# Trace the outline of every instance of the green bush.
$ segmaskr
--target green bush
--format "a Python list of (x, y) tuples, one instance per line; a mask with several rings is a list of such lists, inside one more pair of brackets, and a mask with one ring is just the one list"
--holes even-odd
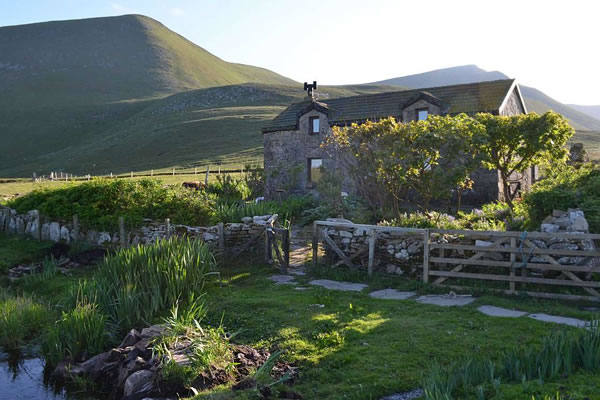
[(229, 175), (217, 175), (217, 180), (209, 184), (206, 189), (207, 192), (216, 195), (221, 201), (230, 202), (242, 201), (247, 199), (251, 196), (252, 192), (245, 180), (241, 179), (236, 179)]
[(134, 327), (140, 327), (150, 324), (158, 317), (169, 311), (172, 307), (180, 302), (186, 302), (190, 296), (202, 294), (207, 275), (216, 268), (216, 262), (208, 246), (201, 242), (183, 238), (172, 238), (166, 240), (158, 241), (148, 246), (140, 246), (123, 249), (105, 258), (99, 265), (98, 270), (92, 280), (82, 281), (75, 292), (71, 293), (71, 304), (76, 303), (77, 299), (86, 299), (98, 305), (98, 309), (108, 317), (108, 321), (114, 328), (118, 337)]
[(6, 289), (0, 288), (0, 346), (4, 347), (8, 350), (13, 350), (17, 348), (27, 340), (32, 338), (41, 331), (49, 319), (49, 313), (46, 307), (39, 303), (29, 296), (15, 296), (9, 293)]
[(584, 212), (592, 232), (600, 232), (600, 169), (589, 162), (579, 167), (567, 166), (551, 168), (547, 171), (545, 178), (534, 185), (531, 192), (524, 196), (523, 203), (528, 215), (528, 224), (530, 228), (538, 227), (544, 218), (551, 214), (554, 209), (565, 210), (569, 208), (581, 208)]
[(104, 350), (108, 342), (109, 338), (106, 331), (106, 326), (107, 318), (98, 308), (96, 304), (84, 300), (76, 305), (75, 308), (67, 312), (63, 312), (61, 318), (52, 325), (48, 330), (44, 338), (42, 345), (42, 352), (48, 365), (53, 366), (64, 359), (67, 356), (73, 360), (81, 360), (84, 356), (94, 355)]
[(37, 208), (45, 216), (70, 221), (73, 215), (78, 215), (81, 223), (86, 227), (107, 230), (116, 230), (118, 226), (118, 217), (123, 216), (128, 226), (139, 226), (144, 218), (159, 219), (170, 218), (172, 222), (191, 225), (206, 225), (214, 221), (214, 211), (215, 197), (206, 193), (194, 191), (178, 186), (163, 186), (159, 180), (147, 179), (137, 181), (123, 180), (96, 179), (92, 181), (79, 184), (66, 184), (62, 187), (41, 189), (12, 200), (8, 205), (21, 213)]
[(282, 202), (264, 201), (257, 203), (243, 203), (235, 202), (231, 203), (223, 202), (219, 202), (216, 206), (216, 220), (226, 223), (231, 222), (240, 222), (243, 217), (250, 217), (259, 215), (278, 214), (280, 221), (298, 218), (307, 209), (315, 206), (315, 200), (310, 196), (292, 196)]

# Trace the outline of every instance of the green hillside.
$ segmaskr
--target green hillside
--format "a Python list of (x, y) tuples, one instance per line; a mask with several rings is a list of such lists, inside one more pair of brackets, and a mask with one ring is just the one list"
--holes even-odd
[[(375, 84), (400, 86), (411, 88), (416, 88), (440, 86), (455, 84), (502, 79), (508, 79), (506, 75), (498, 71), (486, 71), (474, 65), (466, 65), (430, 71), (423, 73), (394, 78), (377, 82)], [(540, 113), (551, 110), (561, 113), (570, 120), (575, 129), (579, 130), (600, 131), (600, 120), (559, 102), (546, 95), (537, 89), (521, 85), (520, 88), (528, 110)]]
[(584, 105), (568, 104), (568, 106), (588, 115), (594, 118), (599, 119), (600, 119), (600, 105)]
[[(77, 158), (81, 147), (105, 140), (107, 133), (117, 132), (122, 124), (166, 96), (186, 90), (252, 82), (285, 85), (296, 84), (292, 80), (262, 68), (226, 62), (199, 47), (150, 18), (137, 15), (50, 22), (16, 26), (0, 27), (0, 137), (4, 148), (11, 149), (0, 158), (0, 177), (9, 174), (29, 175), (34, 171), (48, 171), (50, 167), (70, 171), (76, 166), (63, 162), (59, 157)], [(119, 168), (128, 161), (122, 160), (115, 168)]]

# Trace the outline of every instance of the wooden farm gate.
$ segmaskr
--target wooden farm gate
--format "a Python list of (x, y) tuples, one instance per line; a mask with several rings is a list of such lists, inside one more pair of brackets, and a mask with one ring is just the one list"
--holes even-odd
[[(315, 221), (313, 225), (313, 266), (319, 262), (319, 247), (321, 242), (337, 256), (332, 266), (346, 265), (354, 270), (362, 266), (356, 262), (368, 253), (366, 269), (372, 275), (377, 250), (376, 241), (381, 240), (382, 232), (391, 232), (421, 235), (423, 242), (421, 263), (415, 266), (421, 269), (422, 282), (459, 289), (472, 289), (472, 287), (451, 284), (449, 280), (506, 282), (506, 288), (489, 288), (509, 294), (525, 294), (535, 297), (600, 302), (600, 253), (597, 249), (595, 241), (600, 240), (600, 234), (517, 232), (423, 229), (379, 226), (327, 221)], [(327, 228), (350, 230), (362, 230), (367, 236), (363, 246), (349, 254), (327, 233)], [(586, 295), (559, 293), (552, 289), (557, 287), (577, 289)], [(577, 246), (578, 242), (587, 242), (586, 246)], [(562, 243), (558, 246), (545, 243)]]
[(279, 269), (281, 274), (287, 274), (289, 266), (290, 252), (290, 230), (288, 229), (278, 227), (271, 225), (267, 225), (265, 232), (265, 261), (270, 264), (279, 264)]

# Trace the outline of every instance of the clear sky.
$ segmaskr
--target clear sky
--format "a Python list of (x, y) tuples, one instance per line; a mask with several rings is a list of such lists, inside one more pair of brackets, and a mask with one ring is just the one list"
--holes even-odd
[(324, 84), (364, 83), (452, 66), (474, 64), (487, 70), (498, 70), (526, 85), (538, 88), (561, 102), (584, 104), (600, 104), (600, 2), (596, 0), (545, 1), (529, 0), (427, 0), (389, 0), (261, 0), (0, 0), (0, 26), (55, 20), (139, 13), (157, 19), (173, 30), (225, 60), (265, 67), (300, 82), (316, 80)]

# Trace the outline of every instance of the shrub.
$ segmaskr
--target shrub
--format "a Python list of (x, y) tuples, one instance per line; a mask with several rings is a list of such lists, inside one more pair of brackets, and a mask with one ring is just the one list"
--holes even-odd
[(229, 175), (217, 175), (217, 180), (211, 183), (207, 186), (206, 191), (215, 195), (222, 201), (229, 202), (241, 201), (247, 199), (252, 195), (251, 190), (248, 186), (247, 182), (242, 179), (236, 179)]
[(41, 331), (43, 326), (48, 322), (49, 316), (48, 310), (44, 306), (28, 296), (13, 296), (5, 289), (0, 288), (0, 345), (4, 347), (8, 350), (13, 350), (17, 348), (27, 340), (33, 337)]
[(216, 205), (216, 220), (226, 223), (231, 222), (240, 222), (243, 217), (250, 217), (259, 215), (278, 214), (280, 220), (294, 219), (300, 216), (305, 210), (315, 206), (315, 200), (310, 196), (292, 196), (282, 202), (264, 201), (257, 203), (242, 203), (236, 202), (232, 203), (220, 202)]
[(538, 227), (544, 218), (551, 214), (554, 209), (565, 210), (569, 208), (581, 208), (584, 212), (592, 232), (600, 232), (600, 196), (600, 169), (589, 162), (578, 168), (571, 166), (562, 166), (549, 168), (546, 172), (546, 177), (534, 185), (531, 192), (524, 196), (523, 203), (528, 215), (528, 224), (530, 228)]
[(78, 299), (87, 299), (98, 304), (99, 310), (106, 314), (110, 323), (115, 326), (117, 335), (123, 334), (133, 327), (140, 327), (151, 323), (154, 319), (167, 312), (180, 301), (185, 302), (191, 295), (201, 294), (208, 274), (216, 268), (216, 262), (208, 246), (201, 242), (183, 238), (172, 238), (156, 242), (148, 246), (140, 246), (123, 249), (107, 257), (101, 262), (93, 280), (80, 282), (76, 292), (71, 295), (72, 301)]
[(103, 351), (108, 342), (108, 336), (106, 332), (106, 327), (107, 317), (98, 309), (97, 305), (87, 301), (84, 299), (75, 306), (75, 308), (67, 312), (63, 312), (61, 318), (52, 325), (45, 336), (42, 345), (42, 352), (48, 365), (53, 366), (68, 356), (73, 360), (80, 360), (87, 355), (93, 355)]
[(45, 216), (70, 221), (73, 215), (78, 215), (81, 223), (87, 227), (105, 230), (116, 230), (118, 226), (118, 216), (123, 216), (128, 226), (139, 226), (144, 218), (158, 219), (171, 218), (174, 223), (194, 225), (205, 225), (213, 221), (215, 197), (202, 192), (197, 192), (178, 186), (163, 186), (159, 180), (147, 179), (137, 181), (123, 180), (95, 179), (95, 180), (78, 184), (67, 184), (63, 187), (40, 189), (12, 200), (8, 205), (21, 213), (37, 208)]

